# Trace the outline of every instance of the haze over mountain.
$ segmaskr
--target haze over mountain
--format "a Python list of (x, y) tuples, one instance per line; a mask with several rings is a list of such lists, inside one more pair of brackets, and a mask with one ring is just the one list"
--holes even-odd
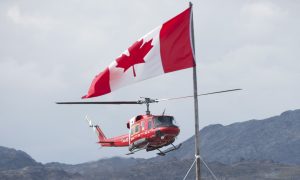
[[(300, 179), (300, 155), (299, 151), (300, 147), (300, 110), (287, 111), (278, 116), (271, 117), (264, 120), (252, 120), (240, 123), (236, 123), (225, 126), (219, 124), (207, 126), (200, 131), (201, 137), (201, 154), (210, 167), (220, 179), (228, 179), (232, 180), (239, 179), (247, 180), (260, 179)], [(124, 158), (115, 157), (101, 160), (74, 165), (55, 163), (42, 164), (35, 161), (25, 152), (3, 147), (0, 147), (0, 179), (107, 179), (182, 179), (192, 163), (194, 159), (194, 146), (193, 136), (184, 142), (181, 148), (177, 151), (172, 152), (163, 157), (156, 157), (148, 159)], [(205, 167), (201, 167), (203, 171), (202, 176), (206, 179), (212, 179)], [(187, 178), (194, 179), (194, 169)]]

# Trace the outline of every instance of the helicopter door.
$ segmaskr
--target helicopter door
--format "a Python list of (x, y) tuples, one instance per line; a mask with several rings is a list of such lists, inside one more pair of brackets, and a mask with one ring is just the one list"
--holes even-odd
[[(152, 119), (148, 119), (147, 124), (146, 122), (147, 127), (145, 127), (145, 134), (148, 134), (150, 133), (150, 131), (153, 127), (153, 123)], [(146, 135), (148, 136), (150, 135)]]
[(136, 117), (134, 117), (130, 119), (129, 122), (129, 144), (131, 144), (131, 137), (133, 133), (133, 128), (132, 127), (135, 121)]
[(145, 121), (142, 121), (141, 124), (141, 131), (143, 132), (145, 129)]
[(135, 139), (137, 139), (140, 135), (140, 133), (141, 127), (139, 123), (137, 124), (132, 125), (130, 136), (131, 136), (131, 141), (135, 141)]

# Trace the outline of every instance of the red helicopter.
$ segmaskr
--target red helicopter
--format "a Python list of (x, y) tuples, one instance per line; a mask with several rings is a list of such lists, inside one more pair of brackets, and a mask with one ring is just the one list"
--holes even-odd
[[(116, 105), (125, 104), (146, 104), (147, 109), (145, 115), (137, 115), (130, 119), (127, 123), (127, 127), (129, 130), (129, 134), (126, 134), (111, 138), (107, 138), (104, 134), (99, 125), (93, 125), (91, 121), (87, 118), (85, 119), (89, 122), (89, 126), (93, 128), (97, 135), (99, 140), (99, 144), (104, 147), (123, 147), (128, 146), (130, 151), (127, 155), (133, 154), (138, 151), (143, 150), (150, 151), (157, 150), (159, 151), (158, 155), (164, 156), (167, 153), (178, 149), (182, 146), (180, 144), (176, 146), (173, 143), (180, 132), (180, 128), (175, 124), (173, 116), (165, 115), (163, 111), (162, 115), (151, 115), (149, 108), (150, 103), (157, 103), (162, 101), (173, 100), (195, 97), (193, 96), (186, 96), (180, 97), (163, 99), (159, 99), (143, 98), (142, 100), (134, 101), (123, 101), (81, 102), (57, 102), (57, 104), (112, 104)], [(208, 93), (202, 94), (197, 95), (199, 96), (208, 95), (227, 92), (240, 90), (242, 89), (230, 89), (232, 90), (227, 90)], [(161, 147), (171, 145), (172, 147), (164, 151), (160, 150)]]

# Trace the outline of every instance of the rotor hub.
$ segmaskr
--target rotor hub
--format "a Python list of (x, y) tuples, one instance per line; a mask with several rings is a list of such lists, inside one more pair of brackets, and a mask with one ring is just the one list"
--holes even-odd
[(150, 108), (149, 110), (150, 103), (155, 103), (160, 102), (156, 99), (152, 99), (147, 97), (139, 97), (143, 99), (144, 100), (141, 100), (137, 101), (141, 104), (146, 104), (146, 109), (147, 107), (146, 111), (146, 115), (150, 115)]

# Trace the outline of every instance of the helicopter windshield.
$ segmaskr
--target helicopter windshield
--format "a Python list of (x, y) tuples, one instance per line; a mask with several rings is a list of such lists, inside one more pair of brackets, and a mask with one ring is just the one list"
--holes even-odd
[(158, 117), (154, 117), (154, 121), (155, 127), (164, 127), (175, 126), (173, 122), (174, 120), (175, 119), (171, 116), (156, 116)]

